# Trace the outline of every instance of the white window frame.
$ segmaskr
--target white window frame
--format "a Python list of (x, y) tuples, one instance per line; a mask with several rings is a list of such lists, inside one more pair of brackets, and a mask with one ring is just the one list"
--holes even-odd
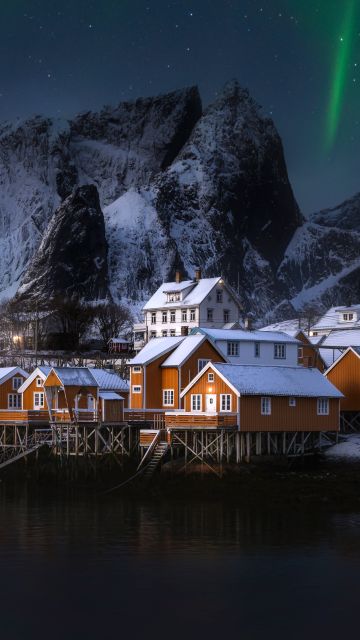
[(135, 365), (134, 367), (133, 365), (132, 372), (135, 373), (141, 373), (142, 369), (141, 366), (137, 365)]
[(223, 291), (221, 290), (216, 290), (216, 302), (220, 304), (222, 304), (223, 300)]
[(208, 375), (208, 382), (209, 382), (213, 383), (215, 380), (214, 374), (213, 372), (209, 372)]
[[(44, 392), (34, 392), (33, 395), (33, 406), (34, 410), (41, 409), (43, 409), (45, 405), (45, 396)], [(37, 396), (39, 400), (38, 405), (36, 402), (36, 398)]]
[[(191, 411), (194, 412), (201, 412), (202, 410), (202, 395), (200, 394), (191, 394)], [(194, 408), (194, 400), (196, 403), (196, 405), (199, 405), (199, 408)]]
[(266, 416), (271, 415), (271, 397), (261, 397), (261, 415), (262, 415)]
[(21, 409), (21, 395), (16, 393), (9, 393), (8, 396), (8, 409)]
[(286, 359), (286, 344), (282, 343), (274, 343), (274, 359)]
[(170, 329), (170, 337), (175, 337), (176, 335), (176, 330), (174, 329)]
[(231, 394), (220, 394), (220, 411), (223, 412), (231, 412), (232, 408), (232, 399)]
[(173, 310), (171, 311), (170, 312), (170, 323), (175, 323), (176, 321), (176, 312), (177, 311)]
[(132, 385), (132, 393), (135, 394), (141, 394), (142, 392), (142, 386), (140, 385)]
[(261, 350), (260, 344), (262, 343), (258, 342), (255, 342), (254, 345), (254, 357), (256, 358), (260, 358), (260, 348)]
[(207, 322), (213, 322), (213, 309), (211, 308), (207, 308)]
[(190, 322), (195, 322), (196, 320), (196, 309), (190, 309)]
[(162, 322), (163, 324), (167, 324), (167, 311), (163, 311), (162, 314)]
[(301, 346), (299, 347), (298, 348), (298, 359), (303, 359), (303, 347)]
[(296, 407), (296, 398), (292, 397), (289, 397), (289, 407)]
[(15, 375), (12, 379), (12, 389), (16, 391), (18, 390), (21, 385), (22, 385), (23, 381), (22, 377), (16, 376)]
[(182, 313), (182, 322), (187, 322), (187, 310), (185, 309), (183, 309), (181, 313)]
[(151, 312), (151, 325), (157, 324), (156, 323), (156, 312)]
[(164, 330), (162, 330), (162, 337), (167, 337), (168, 333), (166, 329)]
[(198, 374), (210, 361), (210, 359), (198, 359)]
[(329, 415), (329, 398), (318, 398), (317, 401), (317, 415), (322, 416)]
[(151, 339), (156, 338), (157, 334), (156, 331), (150, 331), (150, 337)]
[(227, 355), (230, 357), (239, 357), (239, 343), (237, 342), (227, 342)]
[(163, 389), (163, 406), (174, 406), (174, 389)]
[(36, 387), (41, 387), (43, 386), (43, 382), (41, 378), (39, 377), (37, 377), (36, 380)]

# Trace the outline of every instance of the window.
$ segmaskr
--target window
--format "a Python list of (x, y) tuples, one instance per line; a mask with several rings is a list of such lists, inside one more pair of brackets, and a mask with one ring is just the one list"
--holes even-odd
[(202, 398), (201, 394), (193, 394), (195, 395), (191, 395), (191, 410), (195, 412), (196, 411), (201, 411), (201, 402)]
[(261, 415), (271, 415), (271, 398), (267, 397), (262, 397), (261, 400)]
[(237, 342), (228, 342), (227, 345), (227, 355), (230, 356), (238, 356), (239, 354), (239, 343)]
[(285, 344), (277, 343), (278, 344), (274, 344), (274, 358), (277, 359), (286, 359), (286, 346)]
[(231, 394), (221, 394), (220, 397), (220, 403), (221, 411), (227, 412), (225, 411), (231, 411)]
[(37, 409), (44, 408), (44, 393), (42, 392), (35, 392), (34, 395), (34, 409)]
[(289, 407), (295, 407), (296, 405), (296, 398), (289, 398)]
[(167, 330), (162, 330), (162, 335), (163, 337), (167, 337)]
[(214, 373), (210, 372), (208, 374), (208, 382), (214, 382)]
[(37, 377), (36, 380), (36, 386), (38, 387), (42, 387), (42, 379), (39, 377)]
[(14, 394), (8, 394), (8, 408), (10, 409), (14, 408), (15, 409), (20, 409), (21, 407), (21, 395), (16, 393)]
[(168, 312), (164, 311), (162, 313), (162, 323), (165, 323), (166, 325), (167, 321), (167, 313)]
[(224, 310), (223, 313), (223, 320), (225, 324), (229, 322), (229, 316), (230, 318), (229, 310)]
[(150, 338), (156, 338), (156, 331), (151, 331), (150, 334)]
[(17, 390), (21, 386), (23, 379), (20, 377), (13, 377), (12, 382), (12, 386), (13, 390)]
[(213, 309), (208, 308), (207, 311), (207, 320), (208, 322), (212, 322), (213, 320)]
[(298, 360), (302, 360), (303, 358), (303, 347), (298, 347)]
[(135, 373), (141, 373), (141, 366), (134, 366), (132, 370), (134, 374)]
[(135, 394), (140, 394), (142, 390), (142, 387), (139, 385), (133, 385), (132, 388), (132, 393)]
[(223, 294), (221, 290), (217, 290), (216, 295), (216, 299), (217, 303), (222, 303), (223, 299)]
[(195, 309), (190, 309), (190, 321), (195, 321)]
[(175, 337), (175, 329), (171, 329), (170, 331), (170, 335), (171, 337)]
[(187, 322), (187, 310), (182, 310), (182, 322)]
[(208, 359), (199, 359), (198, 362), (198, 372), (200, 372), (206, 365), (210, 360)]
[(260, 344), (259, 342), (255, 342), (254, 345), (254, 357), (256, 358), (260, 357)]
[(167, 302), (177, 302), (181, 300), (181, 296), (180, 293), (172, 292), (167, 294)]
[(173, 406), (174, 404), (174, 390), (172, 389), (164, 389), (163, 392), (163, 405), (166, 406)]
[(320, 415), (329, 415), (329, 400), (326, 398), (319, 398), (317, 401), (317, 414)]
[(156, 324), (156, 312), (152, 312), (151, 315), (151, 324)]
[(170, 314), (170, 321), (171, 323), (175, 323), (175, 311), (171, 311)]

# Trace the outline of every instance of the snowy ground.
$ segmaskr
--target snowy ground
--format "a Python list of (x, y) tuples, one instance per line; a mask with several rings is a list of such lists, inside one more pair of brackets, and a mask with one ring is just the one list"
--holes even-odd
[(360, 459), (360, 434), (350, 434), (342, 437), (338, 444), (334, 445), (328, 449), (325, 453), (326, 456), (333, 459), (334, 458), (348, 460), (352, 462)]

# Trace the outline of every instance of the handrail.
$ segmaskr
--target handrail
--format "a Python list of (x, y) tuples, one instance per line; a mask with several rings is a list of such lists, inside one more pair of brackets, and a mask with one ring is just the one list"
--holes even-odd
[(154, 429), (155, 436), (152, 442), (147, 451), (141, 460), (137, 468), (137, 471), (143, 466), (144, 462), (150, 455), (153, 451), (155, 447), (160, 439), (160, 435), (161, 431), (160, 430), (156, 431)]

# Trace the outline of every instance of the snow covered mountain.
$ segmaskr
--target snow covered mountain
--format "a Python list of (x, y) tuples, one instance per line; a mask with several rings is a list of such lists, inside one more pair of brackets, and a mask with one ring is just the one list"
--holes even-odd
[[(194, 87), (159, 96), (121, 104), (114, 108), (106, 107), (98, 113), (83, 113), (70, 122), (37, 118), (0, 127), (0, 296), (13, 295), (21, 283), (19, 296), (38, 299), (75, 292), (90, 300), (108, 295), (138, 307), (163, 280), (172, 276), (177, 266), (191, 277), (198, 265), (208, 277), (222, 273), (239, 292), (245, 309), (264, 319), (294, 314), (294, 310), (313, 302), (324, 305), (355, 300), (359, 293), (360, 253), (360, 194), (335, 209), (314, 214), (307, 222), (301, 216), (289, 182), (280, 138), (272, 121), (263, 115), (259, 106), (237, 82), (230, 82), (212, 105), (203, 111), (198, 90)], [(78, 189), (84, 185), (94, 185), (89, 192)]]

